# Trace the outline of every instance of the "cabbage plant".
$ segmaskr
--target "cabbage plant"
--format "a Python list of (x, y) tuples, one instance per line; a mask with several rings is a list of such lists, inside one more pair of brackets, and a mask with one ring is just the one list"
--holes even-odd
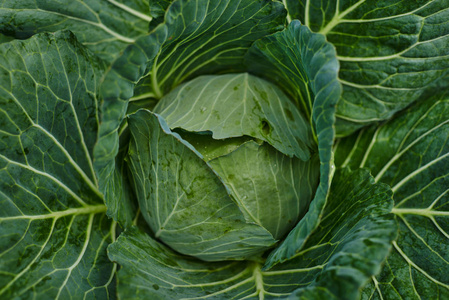
[(0, 12), (0, 299), (444, 299), (449, 298), (449, 184), (447, 180), (449, 160), (449, 2), (445, 0), (402, 1), (340, 0), (306, 1), (236, 0), (2, 0)]

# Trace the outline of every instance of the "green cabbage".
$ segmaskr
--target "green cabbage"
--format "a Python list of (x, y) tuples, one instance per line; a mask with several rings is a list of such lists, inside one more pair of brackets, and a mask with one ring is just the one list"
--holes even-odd
[(449, 141), (449, 2), (445, 0), (400, 1), (298, 0), (2, 0), (0, 8), (0, 299), (443, 299), (449, 298), (449, 225)]

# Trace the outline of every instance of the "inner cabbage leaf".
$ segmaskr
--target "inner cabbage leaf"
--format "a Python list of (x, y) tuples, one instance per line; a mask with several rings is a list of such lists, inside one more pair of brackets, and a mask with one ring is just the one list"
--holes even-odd
[(249, 136), (268, 142), (279, 151), (291, 157), (295, 156), (305, 161), (309, 159), (316, 148), (310, 124), (294, 104), (278, 87), (271, 83), (247, 73), (242, 74), (212, 75), (199, 77), (178, 87), (161, 99), (154, 111), (162, 116), (171, 128), (181, 128), (188, 131), (198, 132), (211, 131), (213, 139), (223, 139), (232, 137)]

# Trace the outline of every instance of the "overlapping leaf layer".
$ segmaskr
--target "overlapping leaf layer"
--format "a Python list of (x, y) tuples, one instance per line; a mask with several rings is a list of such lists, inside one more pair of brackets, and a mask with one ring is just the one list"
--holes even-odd
[(337, 134), (345, 135), (370, 123), (387, 119), (395, 113), (417, 100), (426, 88), (449, 71), (449, 25), (447, 21), (449, 14), (449, 0), (398, 1), (394, 0), (383, 1), (351, 0), (325, 0), (317, 3), (311, 0), (286, 0), (287, 6), (291, 18), (298, 18), (313, 31), (322, 33), (336, 48), (340, 65), (339, 80), (343, 87), (343, 93), (338, 105), (337, 118)]
[(449, 121), (447, 117), (449, 112), (448, 91), (440, 91), (437, 95), (425, 97), (392, 120), (379, 127), (371, 127), (362, 130), (352, 137), (341, 141), (337, 146), (336, 161), (338, 166), (350, 166), (351, 168), (368, 167), (377, 181), (389, 184), (394, 192), (395, 206), (393, 210), (400, 226), (399, 237), (393, 244), (394, 250), (380, 275), (372, 278), (372, 282), (365, 292), (366, 298), (385, 299), (417, 299), (421, 298), (444, 299), (449, 295), (449, 283), (447, 275), (449, 268), (448, 246), (449, 190), (448, 174), (449, 152)]
[[(349, 0), (175, 0), (47, 0), (0, 0), (0, 298), (10, 299), (222, 299), (358, 299), (389, 299), (449, 299), (449, 226), (449, 183), (447, 178), (449, 161), (449, 80), (443, 78), (449, 73), (449, 0), (385, 1)], [(230, 165), (239, 165), (239, 160), (252, 156), (240, 165), (244, 174), (256, 158), (271, 152), (262, 141), (278, 140), (278, 149), (305, 160), (317, 153), (320, 161), (320, 182), (307, 213), (274, 250), (242, 262), (207, 262), (180, 254), (155, 239), (171, 229), (163, 222), (208, 208), (201, 202), (210, 195), (207, 185), (199, 203), (179, 207), (178, 203), (199, 171), (183, 174), (184, 182), (172, 180), (163, 169), (152, 172), (161, 178), (159, 191), (138, 190), (138, 197), (167, 198), (161, 205), (150, 208), (135, 200), (130, 181), (147, 183), (150, 171), (159, 165), (146, 157), (146, 170), (139, 169), (141, 161), (135, 158), (131, 176), (125, 163), (127, 154), (148, 147), (167, 154), (153, 153), (160, 163), (175, 168), (199, 161), (210, 171), (211, 164), (228, 177)], [(259, 130), (260, 136), (244, 136), (222, 149), (201, 147), (204, 136), (189, 138), (190, 133), (168, 129), (153, 113), (144, 110), (133, 115), (135, 123), (128, 126), (127, 117), (141, 108), (153, 109), (160, 99), (178, 86), (200, 76), (246, 72), (269, 81), (289, 97), (289, 105), (296, 108), (293, 119), (288, 112), (262, 105), (261, 110), (273, 118), (265, 120), (257, 113), (257, 122), (242, 129)], [(248, 191), (242, 183), (232, 192), (227, 189), (235, 183), (214, 177), (229, 200), (229, 207), (208, 207), (217, 212), (209, 235), (219, 236), (228, 232), (215, 232), (215, 225), (230, 221), (262, 223), (262, 218), (240, 213), (233, 202)], [(137, 215), (165, 212), (151, 231)], [(272, 187), (299, 193), (291, 182), (304, 175), (291, 171), (283, 189), (276, 183)], [(272, 154), (264, 161), (282, 170), (286, 161)], [(290, 135), (287, 130), (295, 127), (297, 121), (310, 127), (310, 131)], [(220, 127), (207, 127), (209, 119), (196, 123), (198, 131), (218, 131)], [(257, 112), (264, 94), (256, 92), (250, 107)], [(199, 113), (221, 104), (213, 102), (191, 107)], [(278, 224), (267, 230), (278, 233), (282, 218), (272, 215)], [(185, 124), (181, 111), (174, 111), (174, 120)], [(183, 234), (170, 237), (174, 242), (185, 243)], [(155, 122), (142, 122), (142, 114), (150, 114)], [(218, 115), (237, 122), (238, 114)], [(134, 127), (135, 144), (130, 145), (130, 127)], [(294, 140), (307, 140), (299, 152)], [(335, 129), (340, 137), (356, 133), (334, 143)], [(238, 103), (220, 103), (238, 111)], [(169, 184), (181, 189), (169, 196)], [(278, 124), (280, 132), (266, 125), (270, 121)], [(275, 242), (271, 236), (264, 244), (268, 249)], [(216, 157), (226, 157), (226, 167)], [(216, 246), (211, 243), (199, 251)], [(223, 246), (221, 252), (234, 251)], [(187, 183), (185, 190), (178, 184)]]

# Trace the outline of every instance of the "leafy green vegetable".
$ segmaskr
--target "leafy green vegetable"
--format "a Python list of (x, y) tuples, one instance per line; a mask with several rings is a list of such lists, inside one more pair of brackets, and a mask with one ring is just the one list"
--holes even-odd
[[(154, 110), (162, 116), (153, 115), (148, 111), (139, 111), (128, 118), (132, 137), (129, 150), (130, 167), (135, 188), (143, 214), (156, 236), (178, 252), (191, 255), (209, 261), (232, 259), (246, 259), (274, 245), (276, 240), (283, 237), (306, 211), (317, 184), (318, 174), (318, 160), (303, 154), (304, 145), (313, 141), (308, 127), (307, 123), (285, 95), (271, 84), (245, 74), (201, 77), (174, 90), (161, 100)], [(197, 137), (204, 143), (200, 153), (191, 145), (167, 127), (199, 132), (210, 131), (215, 142), (214, 152), (216, 156), (212, 157), (207, 148), (210, 143), (202, 134), (189, 134), (188, 140), (201, 144)], [(244, 135), (252, 136), (257, 141), (264, 138), (269, 144), (248, 139), (239, 145), (234, 142), (236, 136), (241, 143)], [(295, 123), (284, 114), (287, 109), (300, 122)], [(285, 154), (303, 156), (307, 162), (294, 157), (289, 159)], [(241, 112), (229, 114), (228, 107), (236, 107)], [(218, 139), (227, 139), (220, 142), (227, 150), (221, 150)], [(275, 118), (280, 112), (284, 118)], [(235, 86), (237, 79), (242, 86)], [(229, 143), (233, 143), (234, 147), (228, 148)], [(288, 141), (281, 145), (282, 140)], [(246, 162), (246, 168), (241, 165)]]
[(147, 111), (140, 111), (130, 117), (130, 129), (133, 136), (129, 148), (130, 170), (134, 179), (135, 189), (143, 215), (156, 236), (179, 252), (188, 254), (209, 261), (233, 259), (245, 259), (273, 245), (276, 241), (264, 227), (246, 223), (240, 210), (228, 193), (226, 188), (210, 167), (190, 145), (185, 143), (178, 135), (172, 133), (163, 120)]
[(337, 164), (356, 168), (361, 166), (370, 168), (377, 181), (389, 184), (394, 192), (395, 206), (392, 211), (396, 216), (400, 227), (399, 238), (393, 243), (394, 251), (388, 259), (384, 269), (380, 275), (373, 279), (367, 295), (374, 293), (385, 299), (396, 297), (408, 298), (423, 297), (444, 299), (449, 293), (449, 282), (446, 275), (448, 266), (448, 229), (447, 225), (449, 216), (448, 178), (449, 148), (448, 142), (449, 132), (449, 90), (445, 90), (420, 101), (390, 121), (379, 127), (369, 127), (353, 137), (343, 140), (338, 144), (336, 155)]
[(2, 71), (0, 81), (0, 202), (2, 206), (0, 213), (0, 296), (5, 299), (22, 298), (70, 298), (95, 297), (106, 299), (115, 294), (115, 266), (108, 262), (105, 250), (108, 244), (114, 241), (116, 223), (105, 216), (106, 207), (99, 191), (92, 160), (94, 146), (98, 129), (98, 85), (105, 68), (104, 63), (85, 49), (70, 32), (60, 32), (56, 34), (42, 34), (25, 41), (14, 41), (0, 45), (0, 67)]
[(449, 298), (449, 203), (449, 143), (449, 0), (394, 1), (336, 0), (73, 0), (0, 0), (0, 214), (0, 299), (444, 299)]
[(105, 60), (112, 61), (130, 44), (134, 43), (137, 38), (148, 33), (149, 24), (155, 16), (160, 16), (160, 11), (152, 14), (149, 7), (149, 0), (142, 1), (138, 0), (74, 0), (69, 3), (56, 0), (2, 0), (1, 4), (2, 14), (1, 13), (0, 31), (8, 35), (23, 39), (40, 32), (53, 32), (67, 29), (72, 31), (77, 36), (78, 40)]
[(254, 41), (264, 36), (282, 29), (285, 15), (285, 10), (281, 4), (267, 0), (252, 1), (248, 0), (237, 1), (223, 0), (219, 1), (197, 0), (181, 0), (173, 3), (166, 12), (164, 23), (167, 27), (167, 37), (158, 55), (143, 74), (135, 90), (137, 94), (159, 99), (164, 95), (182, 82), (200, 75), (222, 72), (240, 72), (245, 70), (243, 63), (243, 56)]
[(299, 19), (313, 31), (325, 34), (328, 41), (332, 43), (336, 48), (340, 65), (339, 80), (343, 87), (343, 93), (338, 105), (336, 127), (339, 135), (346, 135), (370, 123), (387, 119), (417, 99), (429, 85), (449, 71), (448, 48), (449, 38), (448, 8), (449, 4), (447, 0), (405, 1), (388, 0), (383, 2), (359, 0), (325, 0), (316, 5), (314, 1), (286, 0), (288, 10), (292, 19)]

